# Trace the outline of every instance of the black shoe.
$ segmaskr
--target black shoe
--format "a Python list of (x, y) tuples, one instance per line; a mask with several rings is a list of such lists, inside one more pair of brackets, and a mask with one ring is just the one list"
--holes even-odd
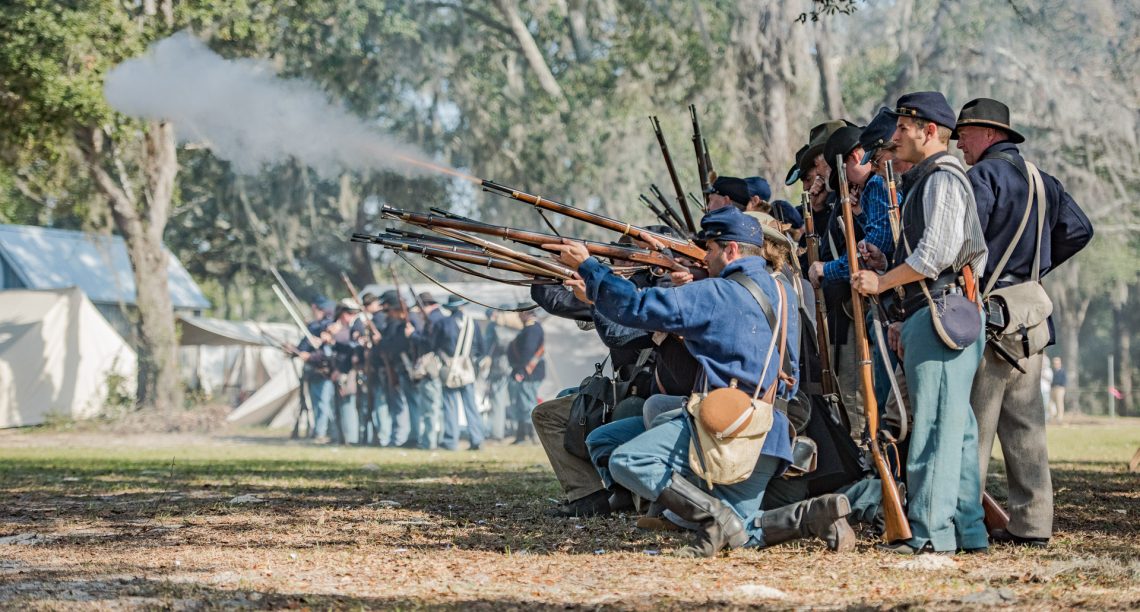
[(1025, 546), (1036, 548), (1047, 548), (1050, 538), (1034, 538), (1018, 536), (1009, 532), (1004, 529), (993, 529), (989, 534), (991, 542), (996, 543)]
[(481, 447), (480, 445), (472, 445), (467, 449), (470, 451), (478, 451), (482, 448)]
[(587, 517), (607, 515), (611, 513), (609, 502), (609, 492), (603, 489), (581, 498), (563, 504), (546, 512), (547, 516), (556, 518)]
[(609, 496), (608, 500), (609, 506), (612, 512), (624, 512), (634, 510), (635, 507), (632, 493), (626, 489), (616, 486), (614, 492)]
[(927, 542), (922, 548), (916, 548), (912, 546), (905, 541), (895, 541), (897, 542), (883, 543), (876, 544), (876, 549), (881, 551), (890, 552), (902, 555), (911, 555), (930, 554), (947, 555), (951, 556), (956, 553), (952, 551), (935, 551), (931, 543)]

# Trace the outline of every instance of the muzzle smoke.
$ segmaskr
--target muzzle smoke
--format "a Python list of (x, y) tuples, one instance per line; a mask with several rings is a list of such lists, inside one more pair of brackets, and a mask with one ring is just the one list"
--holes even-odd
[(204, 143), (217, 157), (230, 161), (238, 172), (251, 174), (294, 157), (326, 177), (332, 177), (345, 170), (389, 169), (415, 173), (432, 164), (426, 155), (409, 146), (398, 143), (371, 124), (349, 113), (311, 82), (279, 78), (267, 62), (253, 59), (224, 59), (186, 30), (153, 44), (143, 56), (123, 62), (108, 73), (103, 89), (107, 100), (117, 111), (136, 118), (172, 121), (181, 142)]

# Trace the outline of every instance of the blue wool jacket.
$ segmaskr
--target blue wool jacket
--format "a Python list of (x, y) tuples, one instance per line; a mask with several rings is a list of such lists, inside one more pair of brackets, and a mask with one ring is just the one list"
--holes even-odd
[[(462, 329), (461, 326), (463, 315), (462, 311), (457, 308), (451, 312), (450, 316), (442, 317), (434, 327), (433, 331), (434, 339), (434, 349), (442, 356), (449, 358), (455, 353), (457, 343)], [(473, 359), (478, 359), (486, 354), (483, 334), (479, 333), (478, 327), (473, 327), (474, 335), (469, 356)]]
[[(638, 289), (595, 259), (587, 259), (577, 270), (587, 284), (587, 294), (594, 301), (596, 310), (620, 324), (642, 329), (675, 333), (683, 337), (686, 346), (705, 372), (710, 389), (727, 387), (734, 377), (742, 391), (751, 394), (765, 366), (764, 359), (773, 334), (757, 302), (744, 287), (726, 277), (741, 270), (760, 287), (773, 305), (780, 304), (775, 281), (768, 271), (766, 261), (759, 257), (745, 257), (729, 264), (719, 277), (691, 283), (679, 287)], [(776, 382), (779, 365), (778, 348), (773, 354), (760, 386), (762, 390), (779, 383), (778, 394), (786, 399), (794, 395), (798, 386), (799, 326), (794, 293), (786, 285), (784, 305), (788, 313), (788, 334), (786, 350), (797, 382), (790, 386)], [(762, 453), (791, 461), (787, 418), (776, 410), (772, 429), (765, 441)]]
[[(993, 145), (983, 153), (982, 158), (966, 173), (973, 187), (979, 218), (990, 254), (988, 258), (984, 277), (987, 281), (1010, 243), (1025, 212), (1028, 195), (1028, 184), (1021, 172), (1024, 167), (1024, 161), (1015, 144), (1005, 141)], [(1058, 180), (1042, 171), (1041, 175), (1046, 191), (1046, 225), (1042, 235), (1040, 273), (1044, 275), (1074, 255), (1088, 244), (1094, 234), (1091, 223)], [(1036, 240), (1036, 210), (1035, 208), (1016, 248), (1002, 273), (1027, 277), (1031, 276)], [(1016, 165), (991, 155), (995, 153), (1004, 153), (1013, 157)]]

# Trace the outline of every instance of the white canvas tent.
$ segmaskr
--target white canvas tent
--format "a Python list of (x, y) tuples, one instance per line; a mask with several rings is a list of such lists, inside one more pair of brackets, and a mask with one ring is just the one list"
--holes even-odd
[(193, 388), (200, 389), (210, 395), (224, 397), (238, 407), (227, 416), (227, 421), (242, 425), (291, 426), (299, 407), (299, 365), (278, 347), (284, 342), (293, 340), (297, 332), (294, 326), (284, 324), (232, 321), (200, 317), (180, 316), (181, 360), (184, 380)]
[(121, 389), (130, 393), (134, 392), (137, 361), (136, 355), (78, 287), (56, 290), (18, 290), (0, 291), (0, 428), (42, 424), (50, 414), (79, 419), (96, 415), (101, 409), (107, 397), (109, 379), (120, 380)]

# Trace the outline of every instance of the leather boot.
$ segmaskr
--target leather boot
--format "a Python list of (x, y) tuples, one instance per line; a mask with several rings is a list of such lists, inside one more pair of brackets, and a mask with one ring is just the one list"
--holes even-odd
[(673, 474), (668, 487), (662, 491), (656, 501), (682, 518), (700, 524), (693, 543), (678, 550), (676, 555), (682, 557), (712, 557), (725, 547), (735, 548), (740, 547), (747, 543), (749, 537), (741, 520), (730, 507), (720, 500), (707, 493), (677, 474)]
[(850, 502), (843, 494), (828, 494), (764, 512), (761, 517), (760, 522), (766, 547), (797, 539), (811, 537), (817, 537), (824, 541), (830, 550), (843, 552), (852, 550), (856, 543), (856, 537), (846, 519), (850, 512)]

